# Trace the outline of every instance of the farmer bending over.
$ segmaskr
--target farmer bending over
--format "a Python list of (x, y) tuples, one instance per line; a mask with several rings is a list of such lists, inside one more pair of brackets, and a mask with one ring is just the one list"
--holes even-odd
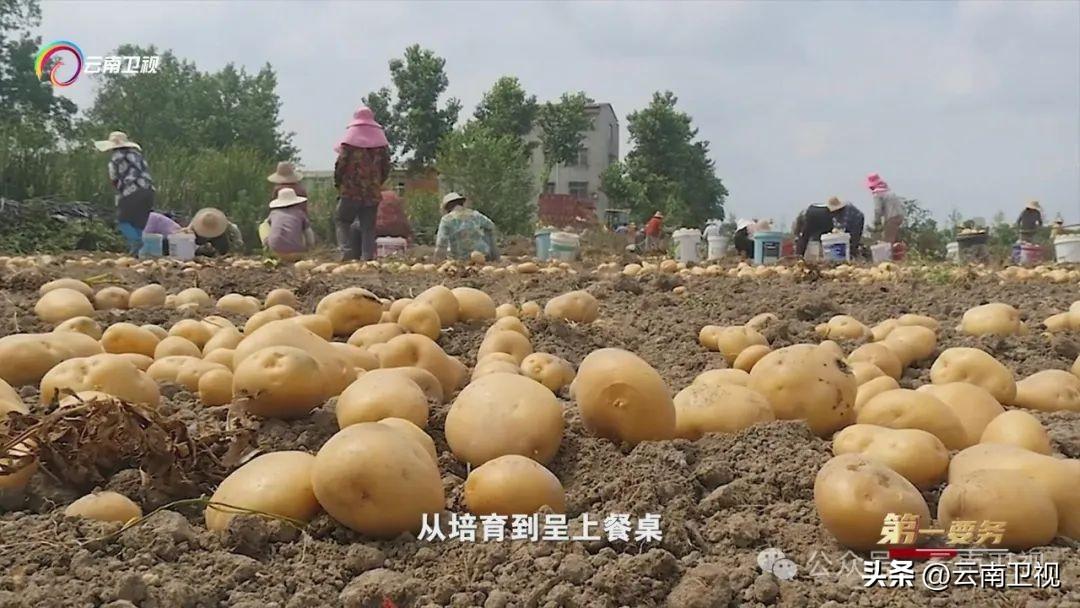
[(444, 197), (442, 203), (444, 214), (440, 221), (436, 237), (435, 252), (436, 259), (447, 257), (460, 260), (468, 259), (472, 252), (476, 251), (484, 255), (487, 260), (494, 261), (498, 259), (494, 233), (495, 225), (487, 216), (466, 206), (467, 198), (455, 192), (451, 192)]

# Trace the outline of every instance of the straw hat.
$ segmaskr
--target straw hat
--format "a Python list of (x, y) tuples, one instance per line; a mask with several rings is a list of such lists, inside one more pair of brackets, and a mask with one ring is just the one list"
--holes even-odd
[(443, 197), (442, 202), (442, 207), (445, 211), (450, 204), (460, 201), (463, 202), (466, 200), (466, 197), (456, 192), (451, 192)]
[(661, 211), (656, 211), (653, 216), (655, 218), (662, 219), (665, 217), (664, 216)]
[(217, 209), (213, 208), (205, 208), (198, 211), (190, 222), (190, 228), (194, 231), (197, 236), (210, 239), (216, 238), (225, 233), (228, 229), (229, 222), (224, 213)]
[(290, 188), (282, 188), (278, 193), (278, 197), (269, 203), (269, 209), (275, 209), (284, 208), (299, 204), (307, 201), (307, 197), (301, 197), (297, 195), (294, 189)]
[(1036, 210), (1041, 212), (1042, 210), (1040, 203), (1034, 200), (1027, 203), (1026, 208), (1029, 209)]
[(295, 165), (290, 162), (278, 162), (275, 173), (268, 176), (267, 181), (278, 184), (299, 183), (303, 178), (302, 173), (296, 170)]
[(826, 203), (826, 207), (828, 207), (830, 211), (835, 211), (841, 209), (846, 206), (847, 203), (837, 197), (833, 196), (834, 197), (830, 197)]
[(134, 142), (129, 140), (127, 134), (119, 131), (115, 131), (110, 133), (107, 139), (103, 141), (95, 141), (94, 144), (98, 151), (107, 151), (122, 148), (133, 148), (141, 150), (141, 146)]

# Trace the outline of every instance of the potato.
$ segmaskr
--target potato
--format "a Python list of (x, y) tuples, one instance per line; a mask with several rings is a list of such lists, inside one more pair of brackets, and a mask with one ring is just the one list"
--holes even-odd
[(203, 355), (206, 356), (217, 350), (232, 350), (236, 348), (243, 339), (243, 337), (238, 330), (233, 327), (226, 327), (216, 332), (207, 340), (202, 348)]
[(733, 363), (743, 350), (754, 345), (761, 345), (768, 346), (767, 340), (755, 330), (742, 326), (732, 326), (715, 329), (711, 339), (715, 341), (715, 349), (722, 353), (727, 361)]
[(981, 470), (998, 471), (1006, 470), (1023, 472), (1035, 479), (1042, 488), (1048, 492), (1057, 507), (1058, 513), (1058, 534), (1075, 540), (1080, 538), (1080, 461), (1073, 459), (1061, 459), (1036, 453), (1014, 445), (988, 443), (971, 446), (953, 457), (949, 470), (949, 484), (957, 483)]
[(105, 354), (74, 358), (58, 364), (44, 375), (40, 384), (40, 400), (42, 404), (48, 404), (61, 395), (61, 391), (79, 392), (84, 391), (99, 391), (130, 402), (157, 406), (160, 400), (160, 393), (157, 385), (150, 376), (141, 371), (126, 359)]
[(319, 363), (329, 396), (340, 394), (356, 377), (354, 370), (329, 343), (300, 325), (287, 319), (267, 322), (255, 332), (246, 336), (242, 342), (235, 348), (233, 369), (238, 370), (241, 362), (252, 353), (268, 346), (291, 346), (304, 351), (315, 358)]
[(779, 320), (779, 319), (774, 313), (761, 313), (751, 318), (745, 325), (747, 327), (756, 331), (760, 331), (770, 324)]
[[(308, 453), (297, 451), (279, 451), (260, 455), (238, 468), (225, 478), (211, 497), (211, 502), (292, 519), (306, 523), (319, 512), (320, 507), (313, 490), (312, 475), (316, 458)], [(225, 507), (219, 507), (212, 504), (205, 510), (205, 520), (207, 528), (212, 531), (222, 531), (227, 529), (231, 520), (237, 513)]]
[(882, 342), (893, 329), (900, 326), (899, 321), (895, 319), (889, 319), (877, 324), (871, 328), (871, 338), (873, 342)]
[(199, 400), (206, 406), (218, 406), (230, 404), (233, 399), (233, 384), (234, 380), (232, 371), (224, 366), (212, 369), (199, 376), (197, 386)]
[(169, 336), (168, 331), (161, 327), (157, 325), (151, 324), (145, 324), (140, 326), (141, 328), (150, 332), (159, 339), (159, 341), (164, 339)]
[(222, 369), (229, 370), (227, 366), (217, 364), (191, 356), (171, 356), (155, 360), (153, 364), (148, 368), (147, 373), (151, 379), (158, 383), (172, 383), (183, 387), (189, 391), (194, 392), (198, 390), (198, 381), (200, 376), (213, 370)]
[(257, 299), (235, 293), (229, 293), (218, 299), (215, 305), (217, 309), (241, 316), (248, 317), (258, 312), (263, 308), (261, 303)]
[(903, 373), (903, 365), (895, 353), (884, 344), (873, 342), (857, 347), (845, 360), (850, 364), (861, 362), (872, 364), (879, 368), (886, 375), (900, 381)]
[(834, 357), (840, 360), (844, 360), (846, 355), (842, 347), (836, 342), (832, 340), (825, 340), (818, 344), (818, 348), (823, 349), (829, 356)]
[(175, 301), (177, 307), (188, 305), (192, 305), (195, 307), (209, 307), (212, 301), (210, 297), (202, 288), (192, 287), (183, 290), (176, 294)]
[(495, 314), (495, 318), (512, 317), (519, 317), (520, 312), (515, 304), (506, 303), (496, 307)]
[(121, 354), (112, 354), (111, 356), (120, 358), (130, 363), (143, 372), (147, 371), (154, 361), (153, 358), (141, 354), (133, 353), (123, 353)]
[(570, 389), (578, 404), (584, 425), (588, 430), (602, 438), (634, 444), (644, 441), (669, 439), (674, 437), (676, 416), (670, 391), (661, 376), (647, 363), (632, 353), (621, 349), (607, 348), (591, 352), (581, 363), (576, 377)]
[(429, 401), (440, 403), (444, 402), (444, 394), (441, 385), (436, 377), (427, 370), (417, 367), (396, 367), (394, 368), (385, 368), (368, 371), (363, 376), (368, 377), (369, 381), (373, 381), (377, 378), (383, 378), (394, 375), (402, 375), (409, 378), (420, 387)]
[(164, 287), (158, 284), (150, 284), (138, 288), (132, 291), (129, 297), (129, 307), (133, 309), (148, 309), (165, 307), (166, 299), (167, 295)]
[(269, 308), (278, 305), (285, 305), (295, 310), (301, 308), (301, 303), (292, 290), (284, 288), (275, 288), (266, 295), (263, 308)]
[[(359, 329), (351, 335), (347, 342), (349, 344), (361, 348), (367, 348), (375, 344), (379, 344), (384, 343), (397, 336), (402, 335), (406, 332), (405, 328), (395, 322), (389, 323), (380, 323), (363, 327)], [(438, 337), (438, 332), (435, 332), (436, 338)], [(436, 323), (438, 323), (437, 318), (436, 314)]]
[(93, 295), (93, 291), (91, 287), (83, 281), (71, 278), (61, 278), (46, 283), (39, 288), (39, 295), (42, 296), (51, 291), (62, 288), (76, 291), (89, 298)]
[(478, 466), (497, 457), (509, 454), (519, 454), (546, 464), (555, 456), (561, 442), (564, 426), (562, 408), (549, 389), (521, 375), (494, 373), (477, 379), (460, 392), (448, 412), (445, 423), (445, 433), (448, 444), (457, 458), (474, 466)]
[(422, 429), (411, 421), (402, 418), (388, 417), (377, 421), (380, 424), (386, 425), (401, 432), (420, 445), (430, 456), (433, 462), (438, 466), (438, 456), (433, 439)]
[(39, 383), (44, 374), (61, 362), (79, 356), (87, 356), (103, 352), (99, 343), (88, 336), (72, 332), (58, 332), (42, 334), (13, 334), (0, 338), (0, 378), (12, 386), (21, 386)]
[(391, 318), (387, 322), (397, 322), (401, 312), (406, 306), (414, 301), (410, 298), (402, 298), (392, 302), (386, 314)]
[(381, 367), (419, 367), (428, 371), (438, 379), (444, 395), (449, 395), (463, 385), (467, 379), (468, 370), (456, 359), (447, 355), (435, 342), (423, 336), (414, 333), (393, 338), (382, 346), (378, 353)]
[(947, 529), (955, 520), (979, 522), (992, 521), (1005, 523), (1001, 544), (993, 543), (991, 547), (1015, 550), (1026, 550), (1034, 547), (1048, 545), (1053, 541), (1059, 524), (1057, 509), (1047, 490), (1028, 474), (1014, 470), (981, 470), (972, 473), (948, 485), (941, 494), (938, 505), (938, 518), (940, 527)]
[(0, 421), (6, 416), (7, 412), (16, 411), (25, 414), (29, 411), (23, 402), (21, 396), (4, 380), (0, 379)]
[(442, 512), (445, 508), (445, 496), (439, 471), (429, 454), (418, 442), (406, 439), (400, 431), (382, 423), (361, 423), (344, 428), (326, 442), (316, 456), (311, 476), (314, 493), (320, 505), (337, 521), (360, 533), (381, 538), (391, 538), (405, 532), (418, 533), (426, 515)]
[(531, 333), (529, 330), (519, 318), (509, 317), (504, 317), (496, 320), (487, 330), (485, 335), (507, 330), (519, 333), (527, 338), (531, 338)]
[(208, 328), (213, 336), (224, 330), (237, 330), (238, 328), (229, 320), (227, 318), (215, 315), (211, 315), (202, 319), (202, 323)]
[(169, 330), (169, 335), (183, 337), (202, 349), (215, 334), (208, 325), (200, 321), (189, 319), (185, 319), (175, 323)]
[(1022, 325), (1019, 311), (1011, 305), (1000, 303), (991, 303), (974, 307), (964, 313), (959, 330), (967, 335), (991, 335), (1006, 336), (1020, 333)]
[(964, 382), (924, 385), (917, 390), (930, 394), (937, 398), (948, 406), (957, 415), (969, 438), (969, 445), (979, 442), (986, 426), (995, 418), (1005, 412), (1001, 406), (988, 391), (978, 386)]
[(1020, 407), (1048, 412), (1055, 411), (1067, 411), (1080, 412), (1080, 378), (1064, 370), (1048, 369), (1033, 374), (1016, 383), (1016, 396), (1013, 404)]
[(900, 316), (897, 320), (897, 326), (920, 326), (928, 328), (936, 333), (940, 328), (940, 323), (935, 319), (928, 316), (908, 313)]
[(732, 384), (746, 387), (749, 383), (750, 375), (746, 371), (735, 369), (716, 369), (705, 371), (696, 376), (692, 383), (695, 384), (720, 385)]
[[(221, 365), (227, 368), (231, 371), (233, 369), (234, 355), (234, 349), (228, 348), (217, 348), (203, 355), (203, 359), (204, 361)], [(230, 391), (231, 389), (231, 379), (230, 381)]]
[[(16, 491), (21, 490), (26, 487), (38, 468), (38, 462), (35, 460), (16, 472), (5, 475), (0, 475), (0, 493), (6, 490)], [(14, 446), (9, 452), (14, 457), (17, 459), (23, 456), (31, 456), (34, 452), (25, 441)], [(12, 458), (0, 458), (0, 464), (11, 466), (12, 462)]]
[(818, 325), (815, 329), (816, 333), (823, 337), (831, 339), (857, 339), (868, 338), (872, 336), (870, 328), (853, 317), (846, 315), (835, 315), (827, 323)]
[(159, 342), (158, 337), (149, 331), (130, 323), (123, 322), (112, 325), (105, 330), (101, 339), (101, 344), (106, 353), (137, 353), (152, 357)]
[(40, 297), (34, 307), (35, 314), (45, 322), (58, 324), (71, 318), (92, 315), (94, 311), (94, 307), (86, 296), (79, 292), (68, 288), (58, 288), (49, 291)]
[(730, 433), (737, 432), (755, 424), (773, 421), (775, 417), (768, 401), (761, 395), (745, 387), (732, 384), (716, 385), (695, 382), (677, 393), (673, 400), (676, 416), (675, 437), (693, 440), (700, 439), (704, 434), (717, 432)]
[(478, 349), (477, 358), (481, 359), (486, 355), (492, 353), (508, 353), (515, 359), (515, 363), (519, 365), (528, 355), (532, 354), (533, 349), (529, 339), (514, 331), (506, 330), (487, 334)]
[(243, 331), (244, 335), (251, 335), (259, 329), (270, 322), (296, 317), (298, 314), (295, 310), (287, 306), (281, 305), (276, 305), (252, 315), (245, 324)]
[[(494, 373), (507, 373), (521, 375), (522, 372), (518, 364), (511, 361), (507, 361), (487, 356), (475, 366), (470, 378), (474, 381), (482, 376)], [(506, 353), (494, 353), (498, 355), (503, 355)]]
[(547, 353), (533, 353), (524, 358), (520, 364), (521, 373), (545, 386), (554, 393), (571, 384), (575, 377), (576, 373), (572, 365), (568, 361)]
[(315, 357), (298, 348), (278, 345), (261, 349), (244, 358), (235, 368), (233, 383), (233, 394), (237, 399), (241, 399), (245, 410), (257, 416), (288, 419), (298, 418), (306, 415), (330, 396), (319, 362)]
[(1048, 455), (1052, 454), (1050, 439), (1045, 428), (1036, 418), (1026, 412), (1019, 410), (1012, 410), (1003, 413), (991, 420), (985, 427), (978, 441), (980, 443), (993, 443), (1013, 445), (1038, 453)]
[(364, 373), (338, 397), (336, 408), (337, 420), (340, 428), (364, 422), (376, 422), (389, 417), (406, 419), (422, 428), (426, 428), (428, 421), (429, 407), (426, 395), (416, 383), (403, 374), (384, 376), (370, 376)]
[(855, 378), (858, 387), (869, 381), (879, 377), (887, 377), (883, 371), (875, 365), (865, 362), (856, 362), (849, 365), (852, 374)]
[(534, 301), (527, 301), (521, 304), (521, 318), (539, 318), (541, 311), (539, 304)]
[(555, 297), (548, 301), (544, 308), (544, 313), (546, 317), (578, 323), (591, 323), (597, 319), (599, 314), (599, 302), (593, 295), (585, 291), (577, 290)]
[(432, 340), (437, 340), (441, 332), (442, 325), (438, 311), (430, 303), (419, 301), (414, 301), (402, 309), (397, 319), (398, 324), (409, 332), (422, 335)]
[(546, 506), (554, 513), (564, 513), (566, 509), (564, 489), (556, 476), (542, 465), (531, 459), (518, 455), (505, 455), (489, 461), (470, 472), (464, 485), (464, 500), (469, 511), (478, 515), (496, 514), (507, 516), (535, 513)]
[(89, 317), (73, 317), (61, 323), (54, 328), (53, 332), (71, 332), (80, 333), (89, 337), (95, 340), (100, 340), (102, 335), (102, 330), (100, 326), (96, 321)]
[(915, 362), (932, 356), (936, 348), (936, 334), (931, 330), (922, 326), (916, 325), (912, 326), (899, 326), (892, 330), (883, 341), (884, 345), (894, 352), (904, 368)]
[(142, 509), (125, 495), (110, 491), (97, 493), (92, 493), (84, 496), (71, 503), (64, 511), (64, 515), (68, 517), (89, 519), (97, 521), (123, 523), (142, 517)]
[(864, 551), (882, 548), (878, 544), (886, 514), (914, 514), (922, 525), (931, 523), (929, 509), (918, 489), (897, 472), (861, 454), (843, 454), (830, 459), (819, 471), (814, 482), (814, 501), (816, 510), (823, 525), (841, 544), (852, 549)]
[(733, 366), (736, 369), (749, 372), (758, 361), (771, 351), (771, 348), (765, 345), (756, 344), (749, 346), (740, 352), (734, 361)]
[(331, 341), (334, 336), (334, 328), (329, 318), (323, 315), (317, 314), (312, 314), (308, 315), (298, 315), (287, 319), (302, 326), (326, 341)]
[(450, 291), (458, 301), (459, 321), (465, 321), (491, 319), (495, 318), (496, 307), (490, 296), (481, 290), (465, 287), (458, 287)]
[(345, 343), (334, 342), (329, 345), (336, 349), (341, 357), (346, 360), (347, 364), (357, 369), (361, 369), (365, 371), (379, 368), (379, 361), (376, 356), (361, 348)]
[(1011, 371), (989, 354), (979, 349), (964, 347), (952, 347), (942, 352), (931, 366), (930, 381), (935, 384), (944, 384), (958, 382), (964, 382), (976, 385), (986, 390), (1001, 404), (1012, 404), (1016, 398), (1017, 386)]
[(900, 474), (917, 488), (928, 489), (946, 480), (949, 461), (949, 452), (939, 438), (932, 434), (918, 429), (896, 429), (867, 424), (855, 424), (836, 433), (832, 440), (833, 453), (837, 455), (855, 453), (881, 464)]
[(1042, 324), (1049, 333), (1056, 333), (1067, 332), (1072, 330), (1072, 325), (1070, 315), (1069, 313), (1060, 313), (1051, 316), (1045, 319)]
[(856, 419), (859, 424), (871, 424), (896, 429), (921, 429), (937, 436), (949, 450), (966, 448), (974, 442), (968, 435), (958, 416), (945, 404), (928, 393), (902, 388), (883, 392), (873, 397), (859, 410)]
[(130, 294), (127, 290), (117, 286), (111, 286), (99, 290), (94, 296), (94, 307), (98, 310), (111, 310), (115, 309), (124, 310), (129, 308), (129, 304)]
[(170, 336), (157, 343), (153, 354), (155, 359), (163, 358), (169, 356), (190, 356), (198, 358), (202, 358), (202, 353), (200, 349), (188, 339), (178, 336)]
[(777, 419), (805, 419), (812, 430), (820, 436), (825, 436), (854, 422), (854, 405), (857, 386), (855, 378), (841, 359), (816, 345), (800, 344), (779, 349), (763, 357), (754, 367), (747, 387), (767, 398)]
[(441, 326), (444, 328), (450, 327), (459, 320), (459, 304), (457, 299), (451, 291), (451, 290), (441, 285), (436, 285), (423, 292), (416, 297), (415, 301), (426, 303), (435, 309), (440, 319)]

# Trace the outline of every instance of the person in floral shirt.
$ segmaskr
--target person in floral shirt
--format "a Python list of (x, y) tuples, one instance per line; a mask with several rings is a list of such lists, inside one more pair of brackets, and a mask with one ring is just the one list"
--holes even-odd
[(95, 147), (101, 152), (110, 152), (108, 167), (109, 179), (116, 191), (117, 219), (118, 227), (128, 244), (129, 250), (132, 254), (137, 253), (142, 245), (142, 234), (154, 205), (154, 192), (153, 181), (146, 161), (138, 144), (129, 140), (125, 132), (111, 132), (107, 140), (95, 142)]
[(435, 252), (436, 259), (441, 259), (448, 256), (454, 259), (465, 260), (475, 251), (481, 253), (490, 261), (498, 260), (498, 254), (494, 235), (495, 225), (487, 216), (466, 206), (466, 197), (452, 191), (443, 198), (443, 206), (444, 214), (440, 221), (436, 237)]
[[(340, 142), (335, 148), (338, 155), (335, 165), (334, 182), (340, 194), (335, 215), (336, 236), (343, 259), (374, 260), (376, 249), (376, 219), (383, 184), (389, 176), (391, 165), (388, 140), (382, 127), (374, 118), (373, 112), (368, 107), (361, 107), (355, 113)], [(353, 223), (359, 224), (357, 232), (353, 232)]]

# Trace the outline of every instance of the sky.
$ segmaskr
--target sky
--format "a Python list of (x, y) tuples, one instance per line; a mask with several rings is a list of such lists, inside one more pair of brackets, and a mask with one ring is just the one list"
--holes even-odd
[[(42, 38), (74, 40), (87, 55), (104, 55), (122, 43), (153, 44), (196, 62), (202, 70), (216, 70), (230, 62), (254, 72), (268, 61), (278, 73), (283, 119), (308, 169), (332, 168), (334, 143), (364, 94), (390, 84), (387, 62), (415, 42), (446, 58), (450, 94), (464, 102), (464, 120), (497, 77), (513, 74), (540, 100), (556, 99), (562, 92), (584, 90), (594, 99), (611, 103), (620, 119), (623, 155), (629, 149), (626, 115), (647, 105), (654, 91), (672, 90), (710, 147), (717, 171), (729, 191), (728, 210), (736, 215), (790, 220), (805, 205), (838, 195), (869, 211), (872, 207), (864, 182), (868, 172), (877, 172), (902, 196), (918, 198), (942, 220), (953, 210), (989, 219), (1000, 209), (1012, 220), (1029, 199), (1041, 200), (1048, 220), (1060, 212), (1068, 222), (1080, 222), (1080, 1), (859, 2), (444, 2), (136, 1), (43, 1)], [(83, 108), (93, 99), (92, 83), (82, 80), (64, 90)]]

